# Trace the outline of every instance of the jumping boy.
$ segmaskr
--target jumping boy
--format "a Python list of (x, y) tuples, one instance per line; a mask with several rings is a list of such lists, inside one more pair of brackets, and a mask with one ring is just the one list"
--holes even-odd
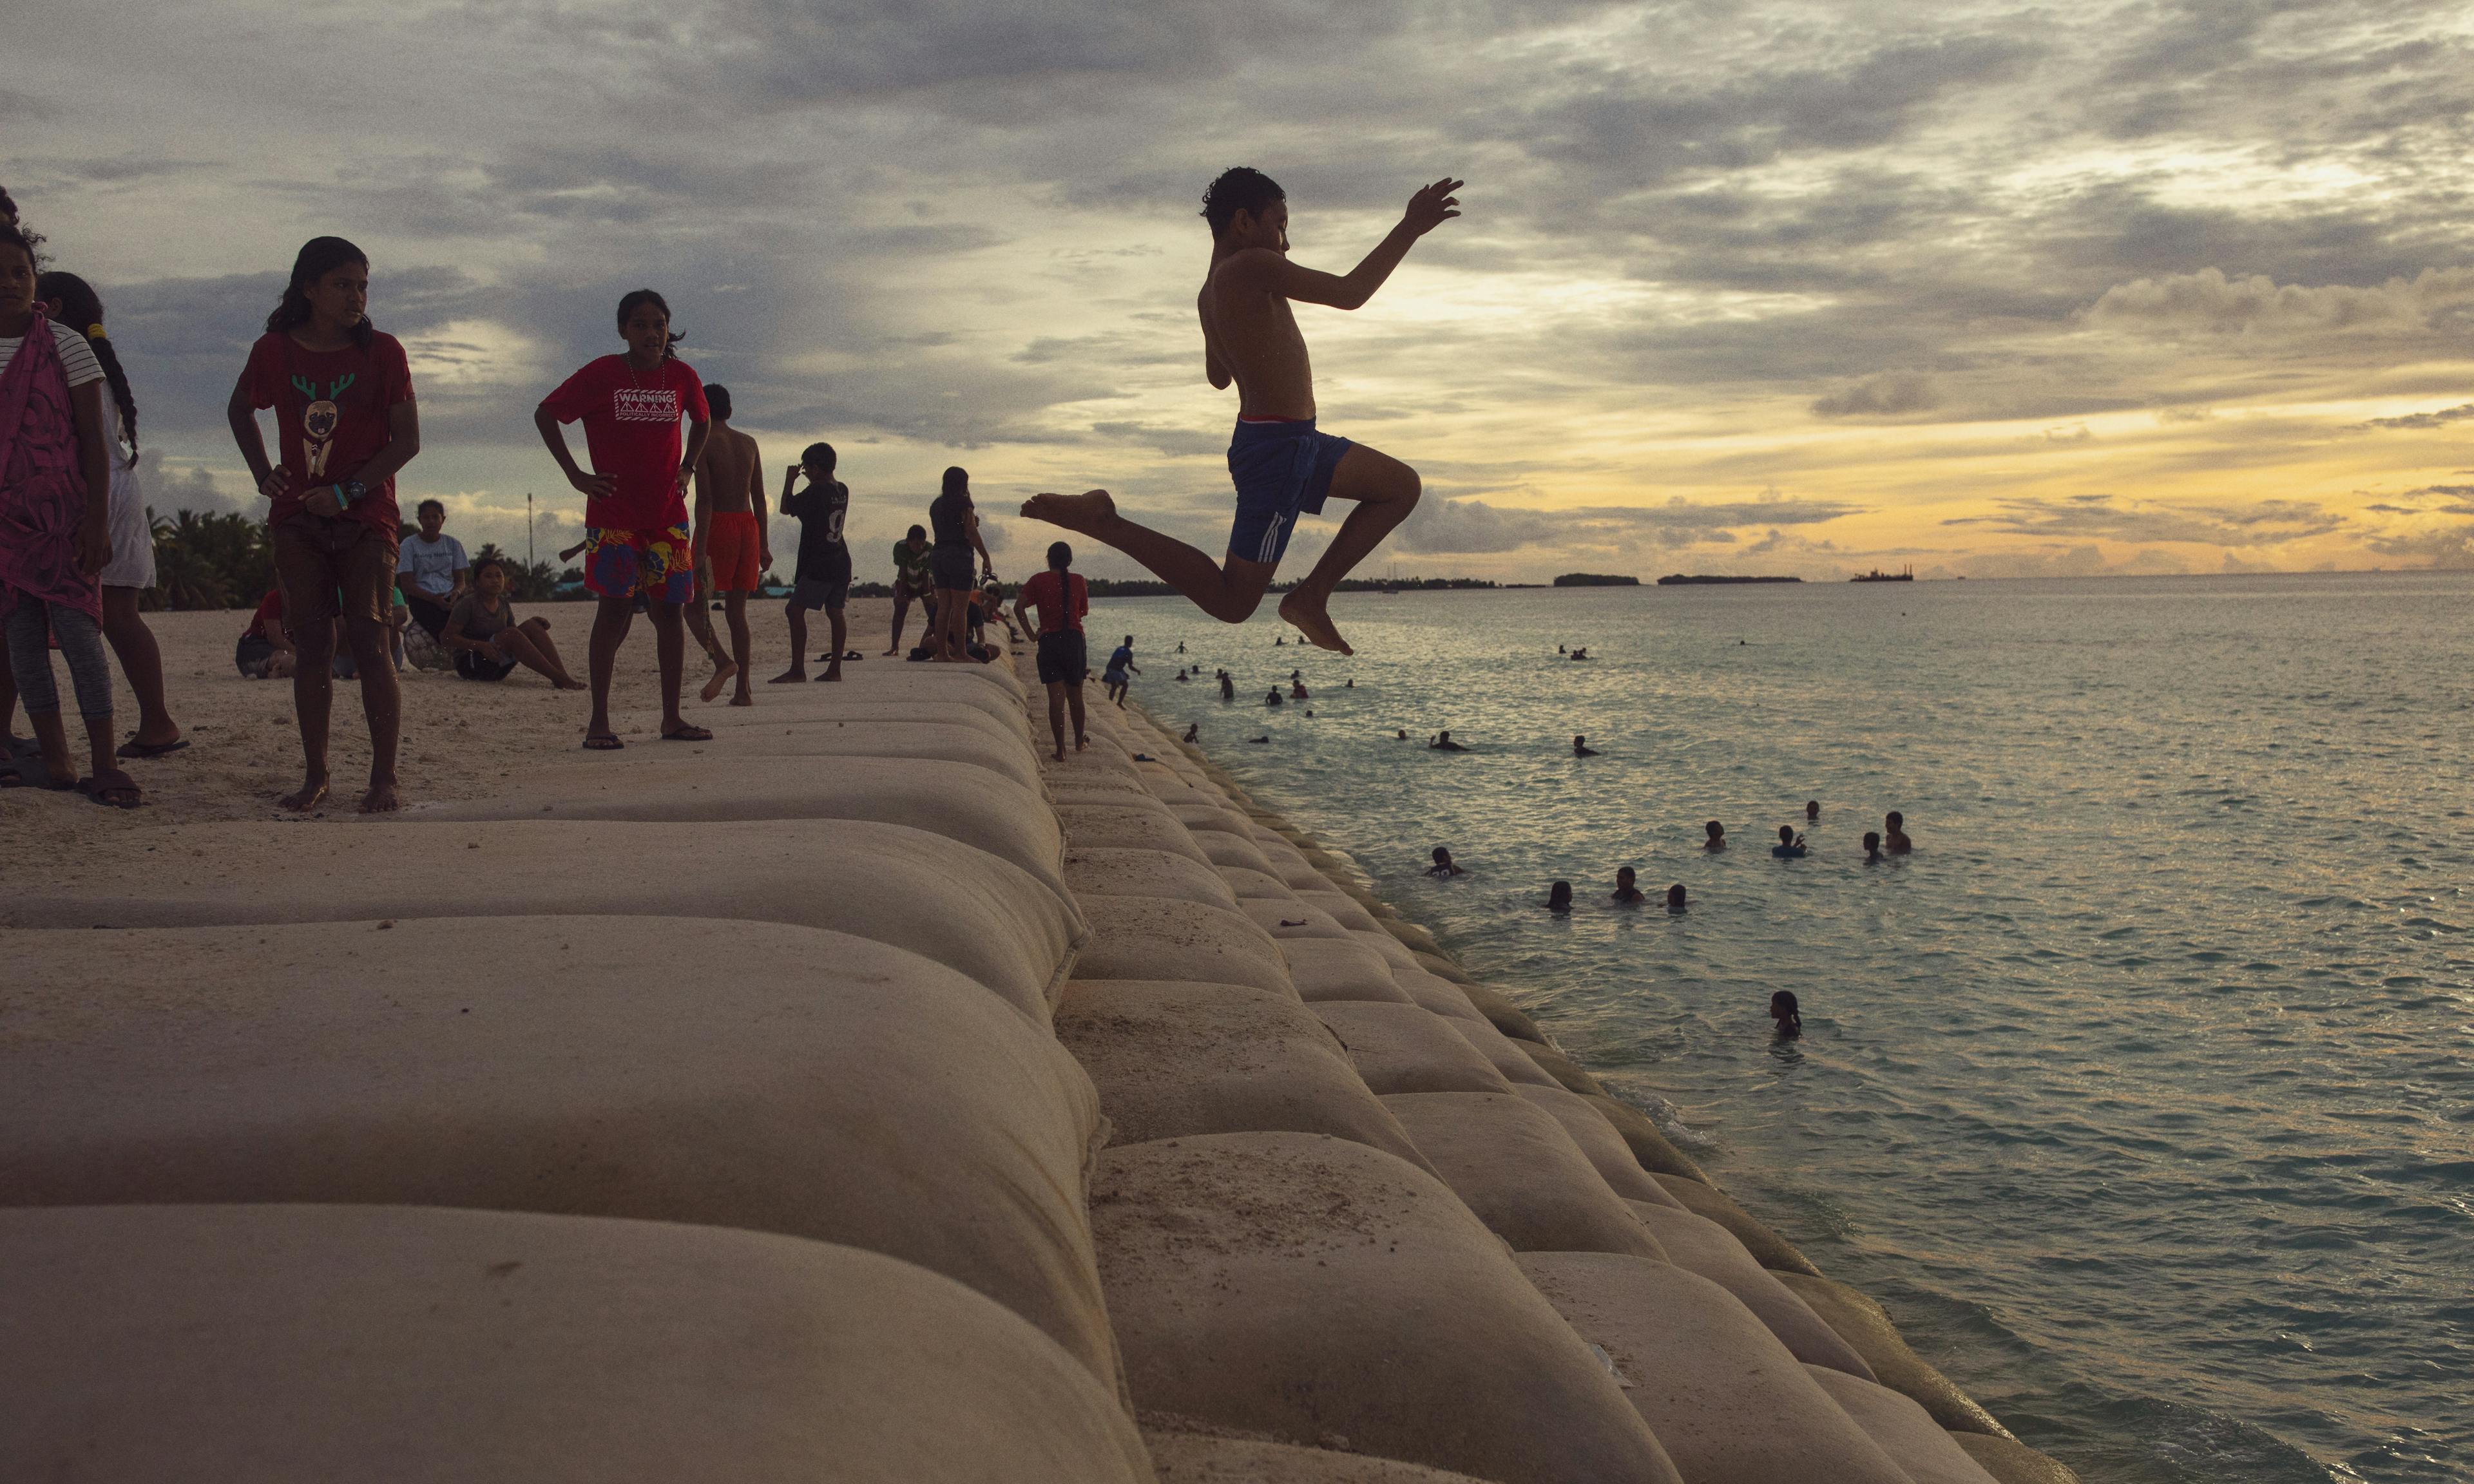
[[(628, 635), (637, 599), (643, 596), (656, 631), (665, 740), (709, 741), (710, 730), (686, 723), (680, 711), (685, 629), (681, 608), (694, 599), (693, 551), (686, 497), (687, 484), (709, 437), (710, 416), (698, 376), (672, 354), (667, 305), (657, 292), (640, 288), (620, 299), (616, 323), (629, 349), (589, 362), (538, 406), (534, 422), (571, 486), (586, 496), (585, 584), (599, 601), (590, 642), (591, 718), (583, 744), (587, 750), (615, 751), (624, 746), (610, 728), (607, 704), (618, 653)], [(588, 476), (575, 464), (559, 425), (582, 420), (595, 472)], [(679, 422), (682, 413), (691, 420), (683, 455)]]
[(1123, 643), (1111, 653), (1103, 676), (1105, 696), (1123, 709), (1130, 683), (1128, 674), (1141, 674), (1139, 667), (1133, 664), (1132, 634), (1127, 634)]
[[(770, 682), (806, 682), (807, 612), (822, 607), (829, 616), (832, 650), (822, 682), (839, 682), (846, 636), (844, 610), (853, 568), (843, 533), (849, 503), (848, 488), (834, 478), (838, 457), (831, 444), (817, 442), (804, 450), (801, 464), (787, 468), (780, 509), (798, 519), (801, 527), (795, 586), (786, 607), (791, 650), (790, 668)], [(793, 491), (803, 473), (809, 482), (806, 490)]]
[(1198, 299), (1208, 381), (1218, 390), (1236, 382), (1242, 398), (1227, 461), (1238, 497), (1226, 560), (1218, 566), (1201, 550), (1120, 516), (1106, 490), (1073, 496), (1043, 492), (1024, 504), (1022, 514), (1093, 537), (1126, 553), (1223, 622), (1240, 623), (1253, 612), (1272, 581), (1299, 512), (1320, 513), (1328, 494), (1358, 502), (1312, 570), (1279, 604), (1278, 614), (1322, 648), (1353, 653), (1330, 621), (1325, 606), (1338, 582), (1413, 511), (1422, 488), (1416, 470), (1371, 448), (1319, 430), (1308, 352), (1290, 307), (1292, 299), (1354, 311), (1368, 301), (1420, 236), (1456, 215), (1458, 180), (1443, 179), (1415, 193), (1400, 223), (1345, 277), (1304, 268), (1288, 260), (1288, 208), (1282, 188), (1260, 172), (1240, 166), (1220, 176), (1205, 193), (1203, 214), (1214, 234), (1210, 272)]
[[(749, 681), (753, 645), (746, 618), (746, 597), (760, 587), (763, 572), (772, 565), (759, 446), (753, 437), (727, 425), (733, 407), (727, 388), (714, 383), (703, 388), (712, 426), (694, 476), (695, 539), (699, 590), (690, 612), (701, 619), (708, 592), (722, 594), (733, 650), (725, 661), (711, 643), (716, 669), (700, 693), (703, 700), (711, 703), (735, 677), (737, 683), (731, 706), (753, 706)], [(690, 623), (709, 634), (710, 624)]]

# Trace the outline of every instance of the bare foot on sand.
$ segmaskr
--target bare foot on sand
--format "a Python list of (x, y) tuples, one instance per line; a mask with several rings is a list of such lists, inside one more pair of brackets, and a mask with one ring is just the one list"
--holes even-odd
[(554, 682), (556, 689), (564, 691), (580, 691), (590, 688), (585, 682), (570, 680)]
[(1353, 654), (1353, 649), (1340, 634), (1325, 611), (1325, 600), (1322, 596), (1309, 594), (1301, 589), (1294, 589), (1279, 603), (1278, 613), (1280, 618), (1299, 630), (1304, 637), (1319, 647), (1346, 655)]
[(826, 670), (819, 678), (820, 682), (838, 682), (843, 679), (837, 662)]
[(1045, 492), (1037, 494), (1023, 504), (1019, 512), (1025, 517), (1046, 521), (1081, 534), (1094, 535), (1116, 515), (1111, 495), (1105, 490), (1095, 490), (1074, 496)]
[(305, 778), (300, 790), (279, 801), (279, 807), (290, 812), (308, 812), (318, 807), (327, 796), (328, 782), (325, 778), (313, 776)]
[(752, 707), (754, 704), (752, 693), (741, 690), (731, 699), (728, 705), (738, 707)]
[(738, 673), (739, 668), (735, 661), (725, 659), (719, 661), (714, 675), (701, 689), (701, 699), (708, 704), (714, 702)]
[(1079, 753), (1087, 749), (1088, 745), (1086, 738), (1078, 734), (1075, 743), (1075, 751)]
[(771, 679), (767, 683), (784, 683), (806, 682), (809, 679), (803, 669), (792, 669)]
[(396, 812), (400, 806), (395, 782), (390, 781), (374, 781), (360, 802), (359, 807), (361, 813)]

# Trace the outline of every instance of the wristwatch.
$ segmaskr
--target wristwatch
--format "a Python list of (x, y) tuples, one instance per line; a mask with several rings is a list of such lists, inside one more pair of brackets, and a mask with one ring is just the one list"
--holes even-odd
[(345, 509), (363, 498), (367, 492), (365, 485), (357, 480), (344, 480), (334, 486), (339, 509)]

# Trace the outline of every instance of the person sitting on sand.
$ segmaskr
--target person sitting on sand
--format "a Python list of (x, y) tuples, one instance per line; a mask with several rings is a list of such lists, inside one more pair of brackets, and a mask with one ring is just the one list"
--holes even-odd
[(1881, 837), (1878, 832), (1866, 831), (1860, 839), (1866, 854), (1864, 863), (1870, 865), (1882, 862), (1886, 858), (1881, 849)]
[(1680, 914), (1687, 910), (1687, 896), (1686, 887), (1681, 882), (1671, 884), (1667, 892), (1665, 905), (1667, 913)]
[[(585, 586), (598, 600), (588, 654), (592, 709), (583, 744), (586, 750), (616, 751), (623, 746), (609, 722), (608, 701), (618, 660), (641, 597), (655, 629), (662, 711), (660, 735), (664, 740), (710, 741), (711, 730), (686, 722), (680, 710), (686, 632), (682, 610), (695, 595), (694, 557), (687, 499), (688, 483), (709, 437), (710, 416), (699, 376), (674, 354), (667, 302), (652, 289), (638, 289), (620, 299), (615, 322), (628, 349), (589, 362), (541, 402), (535, 413), (536, 429), (570, 484), (586, 497)], [(587, 475), (575, 463), (561, 431), (562, 422), (582, 420), (594, 473)], [(682, 443), (681, 418), (690, 427)]]
[[(729, 425), (734, 404), (726, 387), (709, 383), (703, 390), (711, 417), (708, 439), (693, 473), (693, 520), (697, 591), (683, 614), (716, 667), (699, 695), (709, 704), (735, 681), (732, 706), (752, 706), (753, 643), (746, 616), (746, 599), (760, 590), (773, 561), (769, 543), (769, 518), (763, 491), (763, 457), (755, 438)], [(706, 605), (713, 595), (721, 596), (731, 643), (726, 655), (713, 632)]]
[(1048, 709), (1055, 745), (1053, 755), (1060, 763), (1065, 757), (1065, 719), (1070, 708), (1077, 753), (1087, 747), (1083, 689), (1087, 677), (1087, 656), (1083, 623), (1089, 608), (1086, 580), (1069, 570), (1074, 554), (1069, 544), (1060, 540), (1048, 546), (1046, 569), (1027, 581), (1017, 594), (1016, 608), (1034, 635), (1037, 678), (1046, 689)]
[(1546, 906), (1550, 912), (1558, 914), (1568, 914), (1572, 908), (1573, 895), (1569, 880), (1557, 880), (1550, 884), (1550, 894)]
[[(893, 585), (894, 614), (889, 648), (883, 653), (889, 658), (901, 652), (900, 640), (907, 626), (907, 612), (914, 601), (922, 604), (924, 611), (933, 602), (933, 577), (930, 571), (930, 546), (925, 526), (911, 525), (904, 539), (894, 543), (895, 579)], [(928, 621), (933, 632), (933, 618)]]
[(1705, 824), (1705, 850), (1714, 851), (1726, 849), (1725, 831), (1722, 823), (1712, 819)]
[(455, 673), (469, 681), (500, 682), (520, 664), (547, 678), (559, 690), (580, 690), (588, 687), (570, 674), (548, 634), (549, 620), (541, 616), (519, 620), (507, 593), (509, 576), (499, 559), (486, 557), (473, 569), (473, 586), (450, 610), (441, 634), (441, 646), (454, 653)]
[(440, 639), (450, 610), (471, 589), (472, 572), (466, 551), (456, 539), (443, 534), (447, 514), (443, 503), (433, 498), (422, 500), (416, 507), (417, 532), (400, 542), (397, 586), (413, 618), (433, 640)]
[(994, 576), (970, 491), (967, 470), (952, 466), (943, 472), (941, 492), (930, 505), (930, 523), (934, 539), (930, 561), (936, 600), (934, 658), (941, 662), (963, 662), (972, 658), (966, 649), (969, 603), (975, 588), (972, 557), (976, 552), (982, 575)]
[[(827, 612), (832, 653), (820, 681), (839, 682), (846, 640), (844, 611), (853, 567), (843, 534), (851, 496), (845, 485), (837, 479), (837, 454), (831, 444), (819, 442), (804, 449), (800, 464), (786, 467), (780, 507), (801, 523), (795, 583), (786, 610), (791, 652), (789, 667), (768, 683), (795, 683), (807, 682), (808, 612), (821, 608)], [(804, 491), (796, 488), (802, 476), (808, 481)]]
[(1642, 903), (1646, 898), (1636, 885), (1637, 877), (1635, 868), (1627, 866), (1618, 869), (1615, 879), (1615, 887), (1611, 899), (1616, 903), (1629, 905)]
[(1587, 747), (1585, 736), (1576, 734), (1572, 740), (1573, 756), (1578, 757), (1588, 757), (1599, 755), (1598, 750)]
[(1230, 539), (1224, 561), (1120, 515), (1104, 489), (1071, 497), (1043, 492), (1025, 504), (1022, 514), (1095, 537), (1126, 553), (1222, 622), (1240, 623), (1253, 612), (1270, 586), (1300, 513), (1320, 513), (1330, 495), (1357, 503), (1311, 571), (1280, 601), (1279, 616), (1323, 649), (1351, 652), (1326, 612), (1328, 599), (1342, 578), (1375, 548), (1416, 507), (1422, 488), (1416, 470), (1369, 447), (1317, 430), (1313, 372), (1290, 303), (1296, 300), (1353, 310), (1367, 301), (1421, 236), (1456, 215), (1458, 180), (1441, 179), (1416, 192), (1395, 228), (1344, 278), (1290, 262), (1285, 192), (1262, 172), (1239, 166), (1221, 175), (1205, 193), (1203, 213), (1214, 237), (1210, 272), (1197, 300), (1208, 379), (1215, 388), (1239, 387), (1240, 406), (1227, 462), (1238, 498)]
[(1466, 874), (1463, 869), (1457, 866), (1447, 849), (1438, 845), (1431, 852), (1432, 863), (1425, 874), (1432, 876), (1450, 877)]
[(1808, 852), (1801, 837), (1797, 835), (1791, 826), (1781, 826), (1779, 831), (1779, 844), (1772, 848), (1771, 852), (1774, 858), (1786, 859), (1804, 858)]
[(1111, 653), (1103, 676), (1105, 694), (1122, 709), (1130, 685), (1129, 676), (1141, 674), (1140, 668), (1133, 663), (1132, 635), (1128, 634), (1121, 644)]
[(1769, 1013), (1775, 1022), (1776, 1034), (1783, 1039), (1799, 1035), (1802, 1027), (1798, 996), (1791, 991), (1782, 990), (1773, 993), (1770, 1002)]
[(1912, 852), (1913, 843), (1904, 830), (1904, 815), (1898, 811), (1892, 811), (1885, 816), (1884, 831), (1887, 853), (1894, 855), (1903, 855)]
[(253, 679), (289, 678), (293, 673), (298, 654), (281, 622), (283, 604), (280, 586), (269, 589), (235, 645), (234, 663), (242, 676)]
[(1449, 730), (1444, 729), (1428, 744), (1429, 750), (1462, 753), (1468, 751), (1466, 747), (1454, 741)]

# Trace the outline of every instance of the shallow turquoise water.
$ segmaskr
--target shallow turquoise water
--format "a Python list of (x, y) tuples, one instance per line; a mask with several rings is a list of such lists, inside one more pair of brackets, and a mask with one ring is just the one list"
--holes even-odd
[[(1230, 630), (1166, 599), (1101, 603), (1093, 643), (1136, 631), (1139, 697), (1163, 722), (1201, 722), (1204, 746), (1260, 799), (1351, 854), (1405, 914), (1431, 924), (1478, 975), (1516, 991), (1571, 1049), (1692, 1140), (1714, 1175), (1836, 1275), (1881, 1298), (1916, 1344), (2021, 1433), (2098, 1481), (2437, 1480), (2474, 1477), (2474, 574), (2389, 575), (1348, 596), (1334, 606), (1358, 658), (1274, 645), (1271, 613)], [(1867, 868), (1856, 842), (1892, 807), (1907, 814), (1915, 855)], [(1622, 863), (1652, 892), (1684, 881), (1689, 911), (1614, 909), (1605, 898)], [(1774, 862), (1766, 847), (1810, 798), (1824, 805), (1807, 860)], [(1797, 991), (1808, 1027), (1799, 1042), (1774, 1043), (1763, 1010), (1773, 988)], [(1261, 696), (1295, 665), (1314, 696), (1271, 712)], [(1471, 874), (1441, 883), (1420, 874), (1431, 845), (1447, 844)], [(1572, 879), (1582, 906), (1564, 919), (1539, 906), (1552, 878)], [(1735, 848), (1713, 857), (1697, 848), (1704, 819), (1723, 819)], [(1238, 676), (1239, 703), (1224, 706), (1207, 676), (1224, 664)], [(1474, 751), (1450, 756), (1419, 745), (1443, 726)], [(1180, 639), (1204, 682), (1176, 684)], [(1560, 660), (1557, 644), (1588, 644), (1593, 661)], [(1574, 731), (1605, 754), (1571, 758)]]

